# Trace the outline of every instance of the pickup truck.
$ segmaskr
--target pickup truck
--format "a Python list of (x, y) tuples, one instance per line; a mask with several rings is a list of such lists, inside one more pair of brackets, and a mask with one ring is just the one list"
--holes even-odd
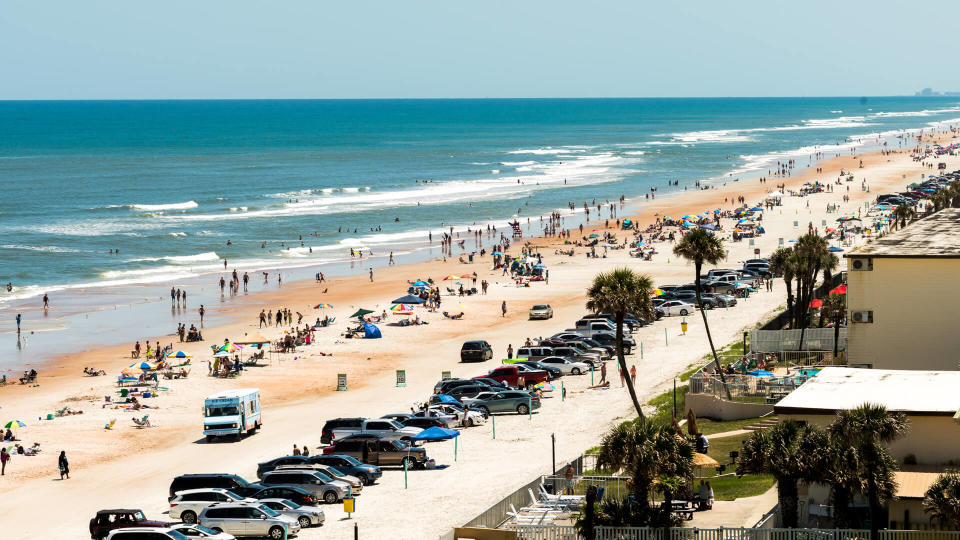
[(95, 517), (90, 520), (89, 529), (92, 539), (97, 540), (101, 540), (107, 537), (110, 531), (120, 528), (159, 527), (166, 527), (168, 523), (151, 520), (147, 520), (143, 512), (138, 509), (111, 509), (98, 511)]
[[(579, 334), (584, 337), (594, 339), (603, 344), (612, 343), (615, 345), (616, 332), (608, 330), (590, 330), (573, 328), (565, 330), (565, 332), (571, 332)], [(625, 328), (623, 334), (623, 338), (624, 350), (626, 354), (630, 354), (632, 348), (636, 346), (635, 340)]]
[(548, 373), (541, 370), (532, 370), (521, 365), (504, 365), (491, 370), (488, 374), (474, 378), (481, 378), (486, 377), (505, 384), (511, 387), (523, 389), (532, 389), (538, 382), (548, 382)]
[(351, 427), (347, 426), (339, 427), (335, 427), (332, 431), (332, 439), (337, 440), (352, 435), (378, 435), (385, 439), (402, 440), (408, 440), (422, 430), (418, 428), (404, 426), (394, 420), (388, 419), (369, 419), (362, 421), (359, 427)]

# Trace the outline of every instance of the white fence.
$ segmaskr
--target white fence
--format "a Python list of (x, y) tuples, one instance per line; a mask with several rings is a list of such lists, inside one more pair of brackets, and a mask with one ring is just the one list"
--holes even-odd
[[(784, 529), (762, 528), (677, 528), (603, 527), (595, 527), (595, 540), (869, 540), (869, 530), (845, 529)], [(552, 526), (524, 526), (516, 528), (518, 540), (581, 540), (576, 528), (572, 526), (550, 525)], [(936, 532), (918, 531), (881, 531), (881, 540), (960, 540), (960, 533), (944, 533), (941, 538)]]
[[(753, 330), (750, 334), (750, 349), (754, 352), (774, 352), (803, 350), (808, 351), (832, 351), (834, 342), (834, 328), (808, 328), (803, 331), (803, 342), (801, 347), (800, 339), (801, 329), (781, 330)], [(839, 350), (847, 349), (848, 329), (841, 326), (839, 333)]]

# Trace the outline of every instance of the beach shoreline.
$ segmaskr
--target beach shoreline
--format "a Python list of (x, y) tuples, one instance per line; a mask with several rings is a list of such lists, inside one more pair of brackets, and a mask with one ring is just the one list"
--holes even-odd
[[(319, 422), (304, 425), (299, 419), (386, 413), (422, 398), (445, 368), (457, 376), (472, 376), (496, 364), (464, 365), (456, 360), (461, 341), (482, 335), (495, 346), (495, 359), (502, 358), (507, 342), (517, 347), (524, 337), (544, 336), (570, 325), (583, 310), (583, 293), (595, 272), (624, 264), (654, 276), (658, 284), (691, 279), (692, 267), (672, 256), (669, 243), (660, 243), (653, 262), (627, 258), (625, 251), (613, 250), (606, 259), (584, 259), (582, 247), (573, 258), (553, 254), (564, 246), (556, 237), (525, 238), (551, 268), (550, 283), (521, 288), (491, 271), (488, 257), (466, 265), (452, 258), (375, 269), (373, 283), (363, 274), (333, 279), (328, 286), (309, 281), (290, 282), (281, 289), (254, 293), (241, 303), (209, 308), (224, 322), (204, 328), (205, 342), (181, 345), (194, 356), (191, 378), (161, 383), (172, 388), (154, 401), (160, 408), (147, 411), (160, 427), (134, 431), (126, 418), (131, 412), (100, 408), (102, 396), (114, 393), (114, 375), (130, 362), (130, 344), (96, 348), (57, 358), (41, 368), (39, 387), (15, 386), (0, 389), (5, 412), (30, 421), (37, 411), (52, 411), (68, 402), (85, 411), (84, 415), (30, 423), (20, 434), (30, 443), (35, 435), (47, 450), (36, 466), (23, 468), (24, 457), (13, 462), (4, 481), (31, 488), (10, 507), (17, 520), (41, 509), (43, 497), (78, 496), (101, 476), (117, 474), (116, 493), (106, 493), (78, 504), (79, 518), (49, 525), (51, 531), (71, 536), (94, 506), (142, 504), (150, 515), (162, 508), (164, 489), (173, 475), (217, 467), (249, 477), (251, 467), (259, 457), (280, 455), (291, 443), (319, 444)], [(317, 343), (264, 368), (250, 368), (239, 380), (207, 378), (205, 372), (210, 344), (241, 340), (246, 333), (259, 332), (256, 315), (262, 308), (308, 306), (322, 301), (336, 306), (330, 311), (305, 313), (305, 322), (324, 312), (336, 317), (338, 330), (356, 307), (386, 309), (391, 298), (402, 296), (407, 281), (473, 273), (491, 282), (491, 294), (461, 298), (443, 295), (443, 308), (467, 312), (465, 320), (452, 321), (424, 313), (428, 326), (399, 328), (384, 325), (384, 340), (340, 340), (334, 327), (317, 332)], [(552, 429), (562, 434), (561, 459), (574, 457), (601, 434), (597, 429), (629, 413), (629, 400), (619, 387), (607, 393), (587, 392), (585, 377), (569, 380), (573, 407), (553, 396), (527, 429), (524, 418), (504, 419), (504, 436), (490, 442), (488, 427), (466, 432), (460, 441), (468, 452), (449, 474), (434, 481), (449, 487), (464, 474), (475, 474), (516, 452), (545, 451), (541, 438)], [(871, 192), (851, 189), (843, 210), (853, 211), (878, 193), (897, 190), (931, 173), (904, 153), (873, 153), (822, 160), (822, 175), (808, 168), (789, 178), (771, 178), (763, 185), (757, 179), (645, 201), (643, 207), (618, 219), (632, 219), (643, 228), (662, 215), (696, 214), (711, 208), (732, 209), (731, 199), (741, 196), (754, 203), (783, 182), (790, 188), (816, 179), (832, 182), (842, 168), (855, 173), (854, 189), (865, 174)], [(235, 444), (200, 444), (198, 402), (206, 394), (240, 385), (261, 387), (268, 420), (263, 433)], [(693, 318), (688, 336), (680, 336), (677, 320), (671, 319), (637, 333), (647, 345), (645, 360), (635, 356), (629, 361), (643, 362), (641, 395), (648, 398), (702, 356), (706, 348), (701, 328)], [(779, 238), (789, 239), (836, 216), (825, 212), (826, 204), (836, 204), (846, 190), (805, 198), (789, 197), (779, 212), (764, 216), (767, 232), (755, 244), (765, 256), (775, 249)], [(773, 293), (759, 293), (710, 323), (719, 345), (783, 305), (782, 284), (779, 279)], [(456, 511), (426, 528), (431, 532), (465, 521), (504, 490), (503, 479), (529, 475), (535, 470), (521, 464), (507, 475), (497, 474), (460, 502), (448, 492), (438, 502)], [(388, 531), (387, 516), (398, 516), (393, 511), (374, 516), (374, 501), (385, 504), (401, 493), (399, 476), (392, 474), (362, 498), (368, 513), (359, 515), (379, 531)], [(60, 447), (68, 449), (79, 472), (75, 484), (49, 487), (50, 459)], [(545, 324), (526, 320), (526, 310), (533, 302), (553, 304), (558, 316)], [(753, 256), (746, 242), (727, 242), (732, 262)], [(394, 369), (407, 369), (408, 387), (396, 387), (392, 380)], [(335, 392), (337, 372), (349, 375), (350, 391)], [(82, 377), (83, 366), (107, 370), (107, 377)], [(101, 426), (113, 416), (121, 426), (106, 433)], [(408, 495), (419, 504), (430, 504), (429, 496), (419, 492)], [(18, 531), (13, 521), (0, 517), (0, 528)], [(449, 449), (436, 447), (437, 456), (450, 461)], [(324, 534), (346, 526), (329, 521)], [(500, 317), (500, 301), (508, 302), (508, 316)], [(950, 170), (960, 168), (957, 158), (949, 157)], [(604, 230), (603, 221), (592, 221), (588, 227)], [(166, 345), (170, 335), (150, 337)], [(664, 331), (675, 345), (660, 343)], [(274, 337), (276, 327), (262, 332)]]

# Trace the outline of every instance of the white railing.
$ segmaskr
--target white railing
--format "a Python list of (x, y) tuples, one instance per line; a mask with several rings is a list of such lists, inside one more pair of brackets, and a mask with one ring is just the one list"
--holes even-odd
[[(595, 530), (595, 540), (869, 540), (869, 531), (856, 529), (793, 529), (757, 528), (678, 528), (614, 527), (597, 526)], [(568, 525), (546, 525), (544, 526), (520, 526), (516, 528), (518, 540), (580, 540), (576, 527)], [(935, 531), (881, 531), (881, 540), (960, 540), (960, 533), (939, 533)]]

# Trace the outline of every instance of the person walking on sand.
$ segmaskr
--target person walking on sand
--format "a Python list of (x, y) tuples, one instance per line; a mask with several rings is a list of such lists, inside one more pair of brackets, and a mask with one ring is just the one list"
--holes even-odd
[(507, 359), (512, 359), (514, 351), (512, 347), (512, 344), (508, 344), (507, 353)]
[(626, 374), (622, 367), (619, 371), (621, 384), (621, 388), (625, 386), (625, 378)]
[(601, 364), (601, 377), (600, 384), (602, 384), (606, 382), (607, 370), (606, 364), (605, 362)]
[(205, 309), (202, 303), (198, 311), (200, 316), (201, 327), (203, 327), (204, 317), (205, 313)]
[(502, 302), (501, 308), (502, 312), (502, 317), (506, 317), (505, 316), (507, 312), (507, 306), (505, 300), (503, 301)]
[(635, 387), (637, 372), (635, 365), (632, 365), (630, 371), (631, 385)]
[(44, 309), (48, 309), (49, 307), (49, 299), (48, 294), (45, 293), (43, 297), (43, 305)]
[(5, 447), (0, 450), (0, 475), (5, 475), (5, 469), (6, 465), (10, 458), (10, 454), (7, 451)]
[(15, 317), (17, 326), (17, 330), (18, 336), (21, 332), (21, 328), (22, 316), (19, 312)]
[(372, 268), (373, 267), (369, 268), (369, 276), (370, 282), (373, 282), (374, 280), (373, 276), (373, 272)]
[(61, 478), (62, 481), (64, 478), (69, 479), (69, 464), (66, 456), (65, 451), (61, 451), (58, 461), (58, 465)]

